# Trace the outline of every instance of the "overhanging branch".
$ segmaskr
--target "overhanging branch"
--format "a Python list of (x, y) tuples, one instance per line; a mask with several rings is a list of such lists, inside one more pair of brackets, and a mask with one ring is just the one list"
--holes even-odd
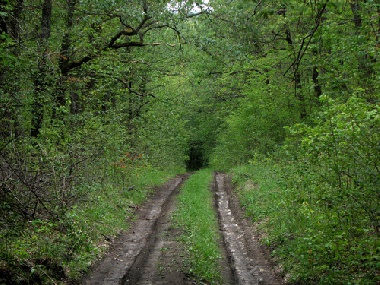
[(305, 54), (308, 47), (309, 46), (314, 35), (318, 29), (321, 23), (323, 13), (324, 13), (327, 4), (325, 3), (322, 7), (318, 12), (316, 19), (316, 23), (313, 29), (303, 38), (295, 60), (293, 62), (285, 72), (284, 75), (286, 75), (289, 70), (293, 67), (294, 67), (294, 71), (292, 72), (296, 73), (297, 72), (302, 59)]
[[(161, 45), (165, 44), (171, 47), (174, 47), (178, 44), (162, 43), (158, 42), (148, 43), (144, 43), (144, 37), (147, 32), (154, 29), (169, 28), (176, 32), (178, 36), (180, 41), (180, 31), (175, 27), (166, 24), (160, 25), (154, 25), (157, 23), (154, 21), (149, 21), (152, 17), (146, 16), (142, 21), (136, 29), (128, 28), (125, 30), (119, 32), (111, 38), (110, 42), (96, 53), (89, 55), (87, 55), (80, 59), (80, 60), (68, 62), (62, 65), (61, 70), (62, 74), (66, 75), (69, 71), (75, 68), (79, 67), (88, 62), (101, 56), (101, 53), (110, 50), (116, 50), (122, 48), (134, 47), (155, 46)], [(139, 41), (130, 41), (129, 37), (139, 35)], [(119, 42), (119, 39), (123, 37), (123, 35), (127, 37), (123, 42)], [(184, 44), (180, 42), (180, 44)]]
[(112, 48), (118, 39), (119, 39), (123, 36), (131, 36), (139, 34), (141, 29), (152, 24), (153, 23), (146, 25), (151, 18), (151, 17), (147, 15), (146, 14), (140, 23), (135, 29), (128, 25), (124, 25), (127, 27), (125, 30), (121, 31), (118, 33), (113, 37), (111, 39), (108, 45), (108, 48)]

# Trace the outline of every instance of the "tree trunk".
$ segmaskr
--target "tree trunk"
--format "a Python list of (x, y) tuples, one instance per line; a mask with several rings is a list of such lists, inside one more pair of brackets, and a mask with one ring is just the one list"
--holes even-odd
[[(299, 71), (299, 66), (300, 62), (295, 62), (293, 65), (293, 71), (294, 91), (294, 96), (298, 99), (300, 108), (300, 120), (304, 119), (307, 115), (306, 110), (306, 106), (305, 99), (302, 93), (301, 76), (300, 72)], [(286, 28), (285, 33), (285, 39), (291, 49), (294, 49), (293, 45), (293, 41), (290, 30)]]
[[(17, 100), (16, 98), (19, 93), (20, 86), (14, 82), (14, 78), (12, 74), (17, 73), (17, 71), (15, 67), (9, 65), (5, 66), (0, 63), (0, 84), (2, 91), (8, 92), (9, 96), (7, 99), (3, 99), (8, 101), (8, 103), (4, 104), (3, 112), (0, 112), (0, 125), (4, 126), (1, 131), (0, 137), (3, 138), (3, 141), (7, 141), (11, 136), (18, 136), (22, 134), (23, 130), (20, 126), (18, 118), (18, 111), (15, 106)], [(15, 58), (19, 57), (20, 51), (21, 38), (20, 33), (21, 27), (20, 23), (21, 19), (21, 14), (23, 10), (23, 0), (17, 0), (12, 2), (13, 6), (10, 12), (6, 7), (8, 1), (0, 0), (0, 11), (5, 13), (6, 16), (0, 16), (0, 34), (4, 33), (11, 38), (15, 44), (6, 48), (5, 52)]]
[(24, 0), (16, 0), (12, 13), (12, 18), (10, 21), (10, 26), (9, 33), (13, 39), (17, 44), (17, 49), (16, 54), (20, 53), (19, 52), (19, 48), (21, 44), (20, 28), (20, 24), (21, 16), (23, 10), (24, 4)]
[(302, 92), (301, 75), (298, 69), (294, 71), (294, 89), (295, 97), (298, 99), (299, 103), (300, 111), (299, 109), (300, 115), (300, 119), (302, 120), (306, 118), (307, 117), (306, 104), (304, 95)]
[[(374, 65), (377, 59), (366, 51), (358, 55), (358, 62), (359, 74), (361, 74), (361, 79), (363, 83), (366, 88), (367, 97), (367, 101), (371, 103), (376, 102), (376, 95), (373, 99), (373, 94), (376, 88), (374, 85), (374, 73), (375, 75)], [(361, 16), (362, 8), (360, 2), (357, 0), (355, 2), (350, 4), (357, 36), (368, 36), (365, 31), (362, 24), (362, 14)], [(377, 7), (377, 11), (379, 11), (380, 7)], [(375, 41), (377, 37), (376, 35)]]
[[(0, 34), (4, 33), (2, 32), (7, 32), (6, 17), (4, 16), (0, 16)], [(5, 12), (6, 1), (2, 0), (0, 2), (0, 12)], [(1, 41), (0, 43), (1, 45)]]
[(356, 2), (350, 3), (351, 9), (352, 12), (354, 17), (353, 20), (356, 28), (361, 28), (362, 24), (362, 18), (360, 12), (361, 8), (359, 3), (358, 0), (354, 1)]
[(322, 88), (319, 82), (319, 74), (318, 67), (316, 66), (313, 67), (312, 75), (312, 79), (314, 86), (315, 97), (318, 98), (322, 95)]
[(47, 90), (49, 86), (48, 71), (47, 63), (48, 55), (48, 42), (50, 37), (51, 25), (52, 0), (44, 0), (42, 8), (41, 26), (41, 30), (39, 40), (39, 45), (41, 57), (38, 63), (38, 71), (35, 75), (34, 82), (34, 99), (32, 113), (31, 136), (36, 138), (39, 134), (43, 122), (44, 104), (47, 100)]
[(128, 118), (129, 130), (131, 131), (133, 129), (132, 125), (132, 121), (134, 117), (134, 109), (133, 95), (131, 91), (132, 87), (132, 83), (129, 79), (128, 83), (128, 87), (129, 91), (128, 96), (129, 94), (128, 101)]
[[(66, 105), (66, 93), (67, 89), (66, 87), (69, 69), (67, 67), (70, 60), (72, 44), (71, 39), (71, 33), (73, 25), (73, 21), (75, 9), (77, 4), (77, 0), (66, 0), (67, 4), (66, 27), (61, 46), (60, 53), (59, 68), (61, 73), (60, 84), (56, 99), (56, 106), (58, 107)], [(70, 96), (71, 102), (70, 111), (73, 115), (79, 113), (80, 108), (79, 103), (79, 95), (75, 92), (70, 92)]]

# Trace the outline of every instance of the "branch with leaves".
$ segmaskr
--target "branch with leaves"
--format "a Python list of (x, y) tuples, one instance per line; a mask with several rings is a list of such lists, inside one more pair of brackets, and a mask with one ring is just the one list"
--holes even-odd
[[(318, 29), (322, 21), (322, 17), (327, 5), (326, 2), (318, 12), (316, 18), (316, 23), (312, 30), (303, 38), (296, 57), (292, 64), (289, 67), (285, 72), (284, 75), (286, 75), (289, 70), (293, 67), (294, 67), (293, 73), (297, 73), (302, 59), (306, 52), (309, 46), (314, 35)], [(287, 34), (287, 39), (291, 38), (290, 37), (289, 38)]]
[[(167, 24), (161, 24), (150, 15), (146, 1), (143, 2), (143, 16), (139, 23), (135, 27), (131, 24), (124, 22), (121, 15), (114, 15), (116, 14), (108, 15), (112, 18), (119, 18), (119, 20), (124, 29), (119, 31), (113, 35), (105, 45), (97, 50), (93, 54), (88, 54), (77, 60), (70, 61), (69, 56), (67, 56), (67, 51), (69, 47), (67, 43), (62, 45), (60, 69), (63, 75), (67, 75), (72, 70), (101, 56), (102, 53), (111, 50), (115, 50), (123, 48), (153, 46), (161, 45), (162, 43), (158, 42), (148, 43), (143, 42), (145, 37), (148, 32), (154, 29), (158, 29), (169, 28), (176, 32), (180, 40), (180, 31), (174, 26)], [(137, 36), (138, 40), (130, 40), (133, 36)], [(170, 46), (174, 46), (177, 44), (167, 44)]]

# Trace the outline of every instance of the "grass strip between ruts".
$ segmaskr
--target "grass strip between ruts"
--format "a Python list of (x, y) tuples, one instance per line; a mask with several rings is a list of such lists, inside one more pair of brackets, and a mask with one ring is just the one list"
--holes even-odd
[(189, 274), (201, 280), (207, 281), (212, 284), (220, 284), (221, 280), (221, 270), (219, 262), (221, 255), (218, 241), (219, 237), (218, 232), (218, 221), (213, 206), (213, 196), (210, 190), (212, 179), (212, 171), (209, 169), (204, 169), (192, 175), (185, 183), (178, 197), (178, 207), (174, 215), (174, 220), (179, 228), (183, 229), (182, 239), (184, 243), (189, 256), (188, 265)]

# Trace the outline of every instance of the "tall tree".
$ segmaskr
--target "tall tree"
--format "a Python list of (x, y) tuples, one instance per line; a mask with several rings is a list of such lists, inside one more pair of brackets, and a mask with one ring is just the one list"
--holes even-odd
[(49, 47), (49, 41), (51, 33), (52, 0), (44, 0), (42, 5), (41, 18), (40, 30), (39, 39), (39, 56), (38, 67), (37, 72), (34, 77), (34, 84), (35, 88), (34, 93), (34, 99), (32, 107), (31, 137), (37, 137), (39, 134), (42, 126), (44, 113), (44, 105), (50, 101), (49, 87), (51, 87), (51, 78), (49, 78)]

